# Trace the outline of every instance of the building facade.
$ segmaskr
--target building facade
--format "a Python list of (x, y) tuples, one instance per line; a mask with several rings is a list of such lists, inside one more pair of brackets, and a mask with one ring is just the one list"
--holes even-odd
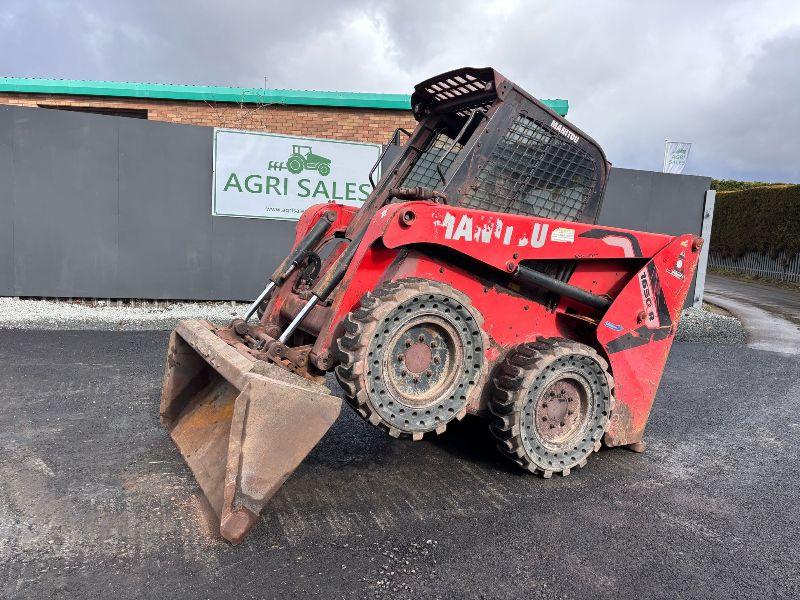
[[(0, 104), (93, 113), (192, 125), (261, 131), (288, 135), (385, 144), (397, 127), (412, 130), (416, 123), (410, 111), (410, 95), (221, 87), (19, 78), (0, 78)], [(558, 114), (566, 115), (568, 105), (566, 100), (544, 100)]]

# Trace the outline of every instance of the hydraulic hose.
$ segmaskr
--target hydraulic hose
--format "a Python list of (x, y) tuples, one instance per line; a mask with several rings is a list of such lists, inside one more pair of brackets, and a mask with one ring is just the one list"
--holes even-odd
[(332, 223), (336, 220), (336, 213), (333, 211), (327, 211), (323, 215), (314, 225), (304, 237), (278, 267), (270, 279), (276, 283), (276, 285), (281, 285), (284, 281), (302, 261), (305, 254), (316, 246), (318, 242), (322, 239)]
[(308, 251), (315, 247), (325, 234), (336, 218), (336, 213), (332, 211), (327, 211), (322, 216), (278, 267), (270, 278), (265, 288), (251, 304), (243, 317), (245, 324), (257, 311), (259, 306), (270, 296), (274, 289), (280, 286), (301, 262)]
[(540, 272), (520, 264), (513, 276), (525, 286), (535, 286), (571, 299), (590, 307), (602, 311), (607, 310), (611, 303), (609, 299), (602, 296), (596, 295), (580, 288), (548, 276)]

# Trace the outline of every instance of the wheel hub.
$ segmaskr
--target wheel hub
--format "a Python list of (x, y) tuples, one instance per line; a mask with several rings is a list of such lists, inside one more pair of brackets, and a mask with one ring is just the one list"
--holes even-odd
[(407, 370), (415, 374), (419, 374), (427, 371), (432, 362), (432, 351), (428, 344), (423, 342), (416, 342), (409, 347), (404, 354), (399, 355), (401, 362), (405, 362)]
[(389, 345), (389, 356), (393, 357), (388, 373), (389, 384), (409, 406), (424, 406), (435, 401), (439, 395), (453, 384), (456, 374), (454, 365), (461, 363), (461, 350), (458, 334), (450, 324), (434, 315), (413, 320), (395, 334)]
[(584, 383), (573, 377), (564, 377), (553, 382), (546, 388), (537, 401), (535, 409), (535, 423), (539, 433), (545, 442), (553, 444), (558, 444), (571, 437), (582, 428), (587, 417), (589, 392)]

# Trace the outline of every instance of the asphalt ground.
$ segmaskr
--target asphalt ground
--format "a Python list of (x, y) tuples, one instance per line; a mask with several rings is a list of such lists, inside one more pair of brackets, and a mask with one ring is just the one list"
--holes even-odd
[(715, 295), (719, 295), (749, 303), (800, 326), (800, 288), (789, 285), (771, 284), (764, 281), (749, 281), (738, 278), (725, 276), (715, 273), (709, 273), (706, 278), (706, 290)]
[(800, 289), (794, 287), (773, 285), (759, 281), (748, 281), (709, 273), (706, 283), (706, 300), (728, 311), (741, 321), (747, 333), (747, 343), (752, 348), (800, 355)]
[(466, 420), (435, 441), (394, 441), (344, 408), (342, 417), (275, 498), (248, 539), (238, 547), (229, 546), (209, 527), (194, 479), (157, 419), (166, 332), (14, 331), (0, 331), (0, 594), (6, 598), (444, 598), (800, 598), (800, 385), (798, 357), (734, 346), (700, 343), (675, 343), (645, 436), (649, 447), (643, 455), (609, 448), (590, 458), (587, 468), (549, 481), (523, 474), (496, 454), (482, 420)]

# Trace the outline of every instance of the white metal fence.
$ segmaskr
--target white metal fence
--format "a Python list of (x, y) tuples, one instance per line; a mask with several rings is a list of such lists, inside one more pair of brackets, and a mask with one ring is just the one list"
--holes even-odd
[(724, 257), (712, 251), (710, 254), (708, 264), (709, 268), (716, 268), (783, 281), (800, 282), (800, 253), (791, 258), (784, 256), (773, 258), (759, 253), (751, 252), (737, 258)]

